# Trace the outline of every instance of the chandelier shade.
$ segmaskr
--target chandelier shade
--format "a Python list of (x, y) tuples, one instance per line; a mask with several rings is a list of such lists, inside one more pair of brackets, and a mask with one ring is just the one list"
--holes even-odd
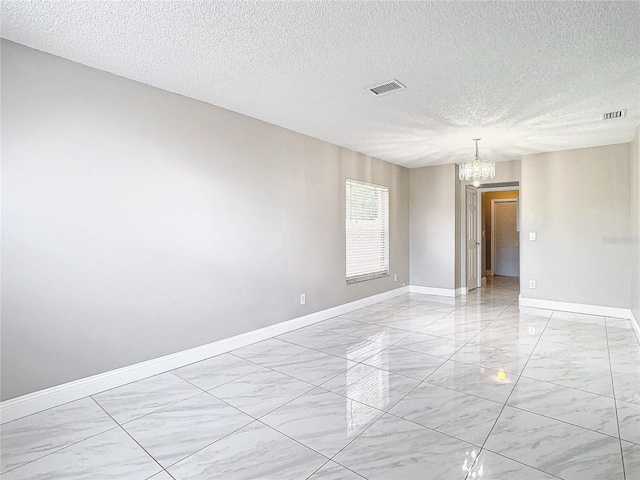
[(460, 181), (472, 181), (477, 184), (481, 181), (486, 181), (495, 177), (495, 162), (493, 161), (482, 160), (479, 155), (478, 148), (478, 142), (480, 138), (473, 139), (476, 143), (476, 151), (474, 161), (469, 161), (459, 164), (459, 177)]

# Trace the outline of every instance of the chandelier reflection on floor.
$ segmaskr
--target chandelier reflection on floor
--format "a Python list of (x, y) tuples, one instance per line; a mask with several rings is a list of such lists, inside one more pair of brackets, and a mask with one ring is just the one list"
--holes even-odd
[(478, 142), (481, 138), (474, 138), (476, 145), (475, 160), (459, 164), (459, 177), (460, 181), (473, 181), (474, 186), (478, 187), (480, 185), (480, 181), (486, 181), (495, 177), (495, 161), (490, 161), (482, 160), (479, 155), (478, 150)]

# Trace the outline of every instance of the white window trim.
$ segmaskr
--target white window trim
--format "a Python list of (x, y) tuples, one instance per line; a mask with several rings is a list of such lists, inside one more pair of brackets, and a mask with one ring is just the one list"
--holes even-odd
[[(346, 283), (351, 284), (383, 277), (389, 276), (390, 250), (390, 228), (389, 187), (372, 183), (347, 178), (345, 182), (345, 236), (346, 256), (345, 260), (346, 278)], [(353, 203), (350, 204), (350, 187), (355, 184), (374, 189), (377, 193), (378, 204), (376, 217), (376, 221), (371, 226), (375, 235), (381, 235), (382, 239), (380, 243), (381, 252), (379, 257), (373, 256), (369, 263), (374, 263), (375, 271), (359, 265), (354, 261), (350, 264), (349, 252), (354, 250), (349, 248), (350, 237), (353, 233), (354, 224), (349, 217)], [(366, 246), (377, 248), (375, 240)], [(376, 222), (381, 223), (380, 228), (376, 231)]]

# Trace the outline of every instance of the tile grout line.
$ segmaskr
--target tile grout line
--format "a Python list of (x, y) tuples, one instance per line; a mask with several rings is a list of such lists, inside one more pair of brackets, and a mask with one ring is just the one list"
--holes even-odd
[(527, 464), (519, 460), (516, 460), (507, 456), (502, 453), (495, 452), (483, 446), (482, 451), (486, 451), (504, 458), (513, 462), (517, 463), (526, 467), (532, 469), (549, 476), (561, 480), (568, 480), (568, 479), (560, 477), (554, 474), (549, 473), (538, 468)]
[[(309, 478), (331, 461), (350, 471), (366, 479), (365, 477), (334, 460), (336, 456), (340, 453), (346, 448), (354, 441), (366, 432), (370, 428), (375, 424), (383, 417), (387, 414), (393, 415), (388, 412), (388, 410), (384, 411), (355, 400), (349, 398), (331, 391), (324, 388), (320, 384), (314, 388), (319, 388), (327, 392), (340, 396), (356, 403), (358, 403), (382, 412), (383, 413), (357, 435), (352, 439), (337, 452), (329, 458), (327, 462), (326, 462), (310, 475), (307, 479)], [(321, 455), (327, 458), (325, 455), (312, 448), (293, 438), (285, 434), (274, 427), (268, 425), (261, 422), (266, 426), (282, 434)], [(381, 352), (379, 352), (361, 361), (357, 361), (351, 360), (355, 363), (367, 366), (373, 368), (377, 368), (370, 365), (362, 363)], [(346, 370), (337, 374), (329, 379), (326, 380), (323, 384), (335, 378), (344, 373), (348, 370), (357, 366), (358, 365), (354, 365)], [(398, 403), (414, 390), (422, 382), (419, 382), (415, 387), (398, 401), (394, 405)], [(300, 398), (303, 394), (273, 410), (274, 411), (286, 405), (295, 399)], [(344, 358), (317, 350), (316, 351), (337, 357), (338, 358)], [(380, 351), (383, 351), (393, 345), (388, 345)], [(345, 337), (349, 335), (343, 334), (338, 334)], [(305, 347), (310, 349), (315, 350), (315, 349), (309, 347)], [(387, 318), (395, 314), (390, 314)], [(371, 325), (371, 322), (366, 324)], [(389, 371), (389, 373), (395, 373), (390, 371)], [(350, 338), (356, 338), (355, 336)], [(381, 369), (379, 369), (385, 371), (387, 370)]]
[[(485, 447), (487, 441), (490, 437), (504, 411), (511, 396), (515, 390), (519, 381), (520, 381), (521, 375), (519, 375), (512, 389), (504, 403), (500, 412), (496, 418), (493, 425), (486, 436), (484, 441), (478, 453), (478, 458), (482, 452)], [(533, 352), (537, 346), (545, 331), (550, 320), (550, 317), (546, 323), (532, 351)], [(522, 370), (523, 373), (528, 363), (531, 358), (532, 354), (530, 354), (525, 365)], [(465, 475), (465, 480), (468, 478), (468, 473), (466, 477)], [(540, 470), (536, 468), (536, 467), (531, 467), (537, 470)], [(506, 457), (509, 458), (511, 457)], [(548, 472), (543, 472), (546, 473)]]
[[(146, 414), (135, 418), (121, 424), (106, 411), (96, 400), (91, 397), (94, 402), (103, 410), (104, 410), (107, 415), (109, 415), (116, 424), (121, 428), (130, 436), (131, 436), (126, 430), (123, 425), (127, 425), (127, 424), (161, 411), (169, 407), (171, 407), (188, 400), (194, 397), (203, 393), (207, 394), (212, 397), (231, 407), (248, 416), (253, 419), (252, 420), (252, 421), (240, 427), (212, 442), (194, 452), (179, 460), (166, 467), (167, 469), (173, 466), (189, 457), (198, 452), (210, 446), (218, 441), (223, 439), (249, 425), (255, 422), (255, 421), (259, 421), (259, 418), (257, 418), (253, 416), (242, 410), (241, 410), (222, 399), (217, 397), (208, 391), (194, 384), (188, 380), (177, 377), (180, 378), (187, 383), (201, 391), (194, 395), (164, 406)], [(305, 392), (286, 403), (285, 404), (296, 399), (314, 389), (314, 388), (318, 388), (318, 387), (314, 385), (295, 378), (296, 377), (290, 377), (293, 378), (299, 381), (306, 383), (312, 387), (311, 389)], [(256, 370), (256, 372), (252, 372), (243, 376), (226, 383), (219, 385), (220, 386), (228, 384), (245, 377), (254, 373), (256, 373), (261, 370)], [(276, 371), (267, 367), (262, 366), (258, 364), (255, 365), (261, 366), (264, 371), (264, 369), (274, 371), (283, 375), (290, 376), (285, 374), (281, 372)], [(146, 449), (140, 445), (147, 454), (153, 458), (156, 463), (159, 463), (150, 453), (146, 451)], [(167, 470), (161, 465), (160, 466), (164, 469), (162, 470)], [(303, 444), (300, 444), (308, 448), (310, 448)], [(213, 388), (217, 388), (218, 386), (217, 386), (210, 389), (212, 390)], [(279, 407), (278, 407), (272, 411), (274, 411), (278, 408), (281, 408)], [(169, 372), (164, 372), (167, 373), (172, 373), (171, 371)], [(271, 427), (270, 427), (267, 425), (269, 428), (273, 428)], [(301, 443), (299, 442), (295, 441), (298, 443)], [(138, 443), (137, 440), (136, 443)], [(269, 413), (265, 414), (266, 415)], [(112, 427), (115, 428), (117, 427)], [(281, 433), (283, 432), (278, 432)], [(291, 439), (294, 440), (296, 439)], [(320, 452), (315, 452), (318, 453)], [(158, 473), (154, 474), (155, 475)]]
[[(139, 419), (145, 417), (158, 411), (177, 404), (192, 398), (200, 394), (199, 392), (180, 399), (176, 401), (169, 403), (149, 412), (123, 422), (119, 422), (114, 419), (119, 425), (125, 425), (129, 423)], [(174, 371), (169, 371), (158, 374), (160, 375), (171, 374), (180, 380), (190, 384), (189, 382), (172, 372)], [(95, 399), (93, 395), (88, 396), (97, 403), (107, 414), (111, 416), (104, 408), (99, 402), (99, 401)], [(143, 379), (141, 381), (151, 378), (156, 377), (154, 376)], [(121, 387), (115, 387), (116, 389)], [(164, 388), (162, 392), (164, 393)], [(109, 391), (114, 389), (110, 389)]]
[[(201, 451), (239, 431), (240, 430), (256, 422), (258, 422), (303, 446), (326, 458), (328, 458), (323, 454), (282, 432), (273, 427), (264, 423), (260, 419), (278, 409), (286, 405), (308, 393), (312, 390), (319, 387), (304, 381), (304, 383), (308, 383), (312, 388), (290, 400), (271, 411), (259, 417), (256, 417), (238, 408), (224, 400), (216, 396), (209, 391), (203, 389), (192, 383), (192, 385), (215, 399), (220, 401), (246, 415), (253, 419), (252, 421), (238, 428), (201, 448), (181, 459), (173, 463), (166, 468), (172, 467)], [(303, 380), (295, 379), (301, 381)]]
[[(361, 432), (345, 445), (336, 453), (329, 459), (345, 468), (348, 468), (338, 462), (334, 460), (337, 456), (356, 440), (360, 437), (382, 419), (387, 414), (403, 420), (408, 421), (408, 420), (393, 414), (389, 410), (406, 398), (409, 395), (430, 376), (438, 370), (442, 365), (440, 365), (423, 380), (419, 382), (416, 386), (404, 395), (401, 399), (396, 402), (380, 416), (369, 425)], [(415, 422), (411, 422), (423, 428), (427, 428), (430, 430), (437, 431), (429, 428), (422, 425), (416, 424)], [(445, 360), (444, 364), (448, 360)], [(441, 431), (437, 433), (442, 433)], [(458, 439), (456, 437), (451, 437)], [(353, 472), (358, 474), (357, 472)]]
[[(335, 357), (348, 360), (357, 363), (362, 363), (372, 357), (368, 357), (363, 360), (355, 360), (347, 358), (317, 349), (326, 343), (327, 343), (336, 339), (332, 339), (312, 347), (305, 346), (288, 340), (281, 340), (310, 350), (311, 350)], [(334, 332), (329, 330), (324, 330), (333, 333), (338, 337), (346, 337), (356, 339), (365, 342), (369, 340), (358, 338), (360, 337), (354, 337), (348, 334)], [(384, 346), (384, 347), (381, 351), (385, 350), (392, 346), (397, 346), (395, 345), (404, 339), (400, 339), (392, 344), (388, 345), (383, 344), (378, 342), (369, 341), (371, 343)], [(395, 327), (390, 327), (373, 323), (366, 323), (365, 326), (376, 325), (385, 328), (393, 328)], [(285, 361), (296, 356), (305, 353), (303, 352), (292, 355), (283, 359), (282, 361)], [(231, 352), (227, 352), (233, 355), (244, 360), (252, 361)], [(432, 335), (423, 334), (421, 335), (425, 335), (450, 340), (449, 338)], [(418, 332), (403, 330), (409, 332), (409, 336), (412, 334), (421, 334)], [(401, 347), (395, 347), (398, 348), (402, 348), (406, 350), (415, 351)], [(258, 364), (256, 365), (265, 366), (256, 362), (251, 362)], [(365, 323), (364, 321), (359, 323)], [(423, 353), (422, 351), (417, 353)], [(440, 358), (446, 358), (445, 356)], [(402, 330), (397, 328), (395, 329)], [(392, 316), (392, 314), (388, 316)]]
[(102, 434), (115, 429), (120, 426), (116, 421), (116, 424), (105, 430), (82, 439), (65, 445), (42, 456), (21, 464), (17, 466), (4, 471), (0, 475), (0, 477), (8, 473), (38, 461), (49, 456), (71, 447)]
[(332, 459), (328, 459), (327, 462), (326, 462), (308, 476), (307, 476), (305, 480), (309, 480), (310, 479), (323, 468), (327, 465), (332, 462), (360, 477), (366, 480), (370, 480), (368, 478), (341, 464)]
[[(172, 467), (181, 462), (216, 443), (221, 440), (256, 422), (260, 423), (266, 427), (273, 430), (308, 449), (327, 459), (328, 460), (308, 476), (310, 476), (314, 474), (332, 460), (333, 457), (328, 457), (324, 454), (307, 445), (272, 426), (264, 423), (261, 419), (267, 415), (279, 409), (305, 395), (315, 389), (319, 388), (326, 392), (335, 394), (340, 396), (340, 395), (325, 389), (318, 385), (315, 385), (305, 382), (309, 384), (312, 388), (279, 406), (259, 417), (256, 417), (236, 407), (222, 399), (214, 395), (210, 392), (202, 389), (196, 385), (193, 386), (200, 389), (205, 393), (220, 401), (245, 414), (253, 419), (251, 422), (235, 430), (203, 447), (170, 465), (166, 468)], [(387, 412), (378, 409), (354, 400), (350, 399), (350, 400), (382, 412), (382, 415), (371, 424), (373, 424)], [(338, 464), (342, 467), (357, 474), (358, 473), (341, 464)], [(327, 380), (328, 381), (345, 372), (346, 370)], [(354, 440), (364, 432), (364, 429), (358, 436), (354, 437)], [(275, 370), (269, 369), (278, 373), (282, 373)], [(290, 377), (298, 380), (295, 377)]]
[(608, 329), (607, 327), (606, 316), (605, 318), (605, 332), (607, 343), (607, 352), (608, 356), (612, 387), (614, 404), (614, 410), (615, 410), (619, 444), (622, 466), (623, 478), (626, 479), (626, 472), (624, 458), (624, 450), (622, 444), (622, 440), (620, 428), (620, 421), (618, 411), (618, 404), (615, 391), (615, 385), (613, 371), (613, 366), (611, 362), (611, 353), (609, 347)]
[[(386, 347), (379, 351), (385, 350), (391, 347), (399, 348), (422, 354), (430, 355), (449, 360), (460, 350), (465, 347), (475, 339), (479, 335), (488, 328), (493, 321), (498, 318), (499, 314), (496, 318), (492, 319), (487, 326), (481, 328), (475, 335), (465, 342), (463, 344), (461, 348), (456, 350), (451, 356), (443, 356), (423, 353), (424, 352), (403, 347), (396, 344), (405, 339), (400, 339), (392, 344), (386, 345), (379, 342), (373, 342), (366, 339), (362, 339), (358, 337), (354, 337), (348, 334), (335, 332), (330, 330), (324, 330), (332, 333), (336, 335), (336, 338), (343, 337), (353, 338), (364, 342), (368, 341), (371, 343), (382, 345)], [(307, 346), (287, 340), (281, 340), (309, 350), (312, 350), (339, 358), (344, 359), (346, 358), (317, 349), (326, 343), (336, 340), (332, 339), (312, 347)], [(456, 340), (446, 337), (430, 334), (426, 334), (409, 330), (406, 330), (395, 328), (409, 333), (406, 338), (412, 335), (423, 335), (447, 340), (456, 342)], [(226, 352), (244, 360), (249, 361), (263, 367), (268, 368), (275, 369), (271, 367), (261, 364), (240, 356), (231, 352)], [(359, 322), (361, 323), (365, 323), (365, 326), (378, 325), (383, 328), (394, 328), (389, 326), (366, 322)], [(345, 359), (357, 363), (362, 363), (374, 356), (377, 353), (363, 360), (355, 360), (347, 358)], [(301, 352), (287, 357), (281, 361), (285, 361), (296, 356), (305, 353)], [(441, 318), (433, 321), (435, 322), (449, 315), (448, 313)], [(503, 312), (507, 310), (513, 304), (509, 304)], [(235, 378), (234, 380), (226, 383), (235, 382)]]
[(507, 405), (510, 407), (517, 410), (528, 413), (536, 415), (565, 424), (585, 430), (614, 439), (619, 439), (619, 437), (612, 435), (587, 427), (573, 423), (553, 417), (537, 412), (513, 405)]
[[(65, 403), (58, 406), (52, 407), (48, 409), (25, 416), (3, 425), (7, 425), (11, 423), (33, 415), (36, 415), (45, 411), (51, 410), (60, 406), (66, 405), (80, 400), (89, 399), (99, 407), (115, 424), (115, 425), (105, 430), (77, 441), (65, 445), (59, 448), (37, 458), (10, 469), (2, 472), (0, 475), (3, 475), (9, 472), (30, 464), (55, 453), (57, 453), (72, 446), (76, 445), (86, 440), (90, 439), (119, 427), (122, 428), (122, 424), (115, 419), (92, 395), (91, 395)], [(179, 401), (162, 407), (158, 409), (123, 423), (125, 424), (151, 414), (157, 412), (157, 411), (184, 401), (193, 397), (188, 397)], [(146, 378), (152, 378), (156, 376), (172, 372), (165, 372)], [(152, 456), (141, 446), (142, 449), (158, 463), (153, 456)], [(104, 392), (109, 391), (120, 387), (115, 387)], [(124, 386), (136, 382), (129, 382), (128, 384), (122, 385)], [(161, 472), (157, 472), (155, 475)]]
[[(316, 388), (319, 388), (325, 391), (341, 396), (341, 395), (335, 393), (325, 389), (321, 386), (320, 385), (316, 386), (312, 384), (311, 384), (314, 388), (306, 392), (305, 392), (291, 400), (280, 406), (276, 408), (272, 411), (258, 418), (254, 417), (251, 415), (247, 414), (248, 415), (256, 421), (260, 422), (261, 423), (267, 427), (272, 429), (285, 436), (290, 439), (295, 441), (301, 445), (327, 458), (325, 455), (291, 437), (290, 437), (277, 429), (262, 422), (259, 418), (262, 418), (272, 412), (279, 409), (306, 394), (310, 391)], [(385, 411), (380, 410), (383, 414), (379, 417), (370, 425), (361, 432), (355, 437), (346, 445), (342, 448), (320, 467), (316, 470), (316, 472), (330, 461), (334, 461), (334, 462), (351, 471), (353, 470), (351, 470), (338, 463), (333, 460), (332, 459), (336, 456), (350, 444), (372, 426), (386, 414), (390, 412), (387, 411), (389, 410)], [(302, 346), (298, 344), (292, 343), (294, 342), (289, 342), (307, 349), (319, 351), (319, 352), (334, 356), (338, 358), (343, 358), (336, 355), (328, 354), (330, 353), (320, 351), (315, 349), (316, 348)], [(415, 387), (397, 402), (393, 404), (395, 405), (401, 401), (423, 382), (419, 382)], [(226, 403), (230, 406), (237, 409), (237, 408), (230, 404), (229, 404), (222, 399), (220, 399), (208, 391), (204, 391), (207, 393), (217, 399)], [(276, 372), (281, 373), (283, 373), (276, 370), (257, 363), (258, 362), (251, 362), (266, 368), (276, 371)], [(325, 383), (330, 380), (340, 375), (345, 372), (341, 372), (322, 383)], [(206, 448), (214, 443), (215, 443), (220, 440), (222, 440), (222, 438), (221, 438), (202, 448)], [(336, 333), (336, 335), (343, 336), (350, 336), (347, 334), (339, 334), (335, 332), (331, 331), (332, 333)], [(426, 377), (427, 378), (431, 375), (436, 372), (439, 367), (437, 368)], [(293, 355), (282, 360), (285, 360), (297, 355), (298, 355), (304, 352), (301, 352), (301, 353)], [(361, 361), (354, 361), (355, 363), (362, 364), (363, 360)], [(372, 324), (368, 322), (362, 327), (363, 328), (368, 325)], [(252, 361), (236, 355), (234, 355), (245, 360), (250, 361)], [(391, 314), (387, 316), (382, 319), (387, 318), (395, 314)], [(180, 462), (185, 460), (185, 459), (189, 457), (186, 457), (182, 459), (181, 458)], [(385, 346), (383, 350), (387, 348), (392, 345)], [(362, 403), (351, 399), (349, 400), (354, 401), (357, 403)], [(229, 434), (237, 432), (239, 429), (232, 432)], [(239, 379), (233, 379), (235, 380), (229, 382), (227, 383), (231, 383), (234, 381)], [(370, 407), (369, 405), (363, 404), (364, 405), (368, 406), (371, 408), (376, 408), (374, 407)], [(410, 307), (403, 310), (402, 311), (408, 310)], [(194, 454), (198, 452), (193, 452), (190, 456)], [(368, 357), (364, 360), (366, 360), (372, 357)], [(201, 388), (195, 385), (193, 385), (197, 388)], [(442, 318), (447, 315), (449, 314), (445, 314)], [(246, 426), (246, 425), (242, 427), (241, 428), (247, 427)], [(447, 360), (448, 359), (445, 359), (445, 364)], [(355, 367), (356, 365), (353, 366), (353, 367), (349, 367), (351, 368)], [(241, 411), (246, 414), (246, 412), (239, 410)], [(171, 466), (175, 465), (175, 463), (171, 465)], [(353, 321), (358, 321), (356, 320), (350, 320)], [(421, 426), (425, 429), (426, 427)], [(359, 322), (361, 323), (365, 323), (365, 322)], [(233, 354), (234, 353), (228, 352), (229, 353)], [(373, 356), (377, 354), (373, 354), (372, 356)], [(397, 416), (396, 416), (398, 418), (402, 418)], [(274, 337), (269, 337), (272, 338), (276, 338)], [(355, 337), (350, 337), (353, 338), (357, 338)], [(186, 380), (188, 383), (191, 383)], [(349, 398), (347, 397), (342, 397), (345, 398)], [(414, 333), (416, 332), (412, 332), (410, 333)], [(322, 343), (326, 343), (328, 342), (324, 342)], [(446, 357), (442, 357), (440, 358), (444, 358)], [(374, 368), (376, 367), (372, 367), (370, 368)], [(311, 475), (313, 475), (314, 471)], [(316, 324), (311, 325), (312, 326)], [(322, 322), (317, 322), (320, 323)], [(307, 327), (302, 327), (305, 328)], [(282, 340), (285, 341), (287, 340)], [(347, 370), (349, 369), (348, 367)], [(251, 372), (254, 373), (256, 372)], [(394, 372), (389, 372), (392, 373)], [(251, 374), (246, 374), (249, 375)], [(294, 378), (296, 377), (291, 377)], [(295, 379), (298, 380), (300, 379)], [(392, 415), (394, 414), (389, 414)], [(454, 438), (456, 437), (451, 437)], [(356, 473), (358, 472), (353, 472)]]
[[(517, 302), (512, 302), (500, 313), (493, 319), (490, 321), (488, 323), (485, 327), (481, 328), (479, 332), (468, 340), (463, 346), (463, 347), (456, 351), (447, 361), (456, 361), (452, 359), (456, 354), (467, 346), (477, 337), (483, 332), (489, 328), (494, 321), (507, 311), (510, 307)], [(481, 445), (478, 453), (474, 459), (472, 463), (468, 468), (467, 472), (465, 475), (465, 480), (467, 479), (478, 459), (483, 448)], [(482, 291), (477, 297), (472, 300), (475, 300), (482, 297)], [(423, 380), (426, 382), (431, 375), (430, 375)], [(496, 419), (496, 423), (502, 412), (502, 409), (501, 412)], [(432, 374), (436, 372), (442, 365), (435, 370)], [(467, 302), (463, 305), (467, 305), (471, 302)], [(486, 443), (486, 439), (490, 435), (490, 431), (485, 440)], [(435, 429), (432, 430), (442, 433)], [(515, 387), (515, 383), (512, 390), (512, 392)], [(479, 368), (485, 368), (484, 366)], [(466, 393), (465, 391), (460, 393)], [(458, 438), (453, 436), (452, 436), (454, 438)], [(451, 390), (458, 391), (453, 389)], [(465, 362), (460, 362), (463, 363)], [(519, 374), (518, 377), (519, 379)], [(483, 397), (478, 397), (481, 398)], [(508, 396), (507, 399), (508, 401)], [(495, 422), (494, 425), (495, 427)], [(462, 439), (457, 439), (460, 440)], [(465, 442), (468, 443), (470, 442)]]
[(93, 401), (110, 417), (113, 421), (117, 423), (118, 427), (128, 436), (148, 455), (162, 470), (153, 474), (152, 476), (162, 472), (164, 468), (155, 457), (150, 454), (147, 449), (142, 446), (124, 427), (103, 408), (96, 400), (92, 398)]
[[(414, 391), (422, 384), (425, 382), (430, 383), (427, 379), (437, 372), (443, 365), (449, 361), (455, 361), (451, 358), (466, 346), (478, 335), (490, 325), (493, 321), (492, 319), (487, 326), (482, 328), (477, 334), (472, 337), (459, 349), (455, 350), (453, 354), (447, 358), (445, 357), (439, 357), (442, 358), (446, 358), (445, 361), (419, 383), (410, 391), (405, 395), (389, 409), (385, 413), (406, 421), (407, 421), (416, 425), (449, 437), (457, 440), (467, 444), (474, 445), (474, 444), (449, 434), (430, 427), (427, 427), (412, 420), (402, 417), (391, 412), (390, 411), (394, 406), (399, 404), (402, 401)], [(462, 304), (457, 308), (453, 311), (459, 310), (472, 301), (480, 297), (481, 293), (480, 295), (469, 301)], [(482, 449), (481, 446), (478, 454), (469, 468), (466, 476), (464, 477), (466, 478), (471, 470)], [(495, 318), (497, 318), (509, 308), (513, 303), (507, 306), (504, 311)], [(380, 420), (381, 417), (374, 422), (375, 423)], [(372, 423), (367, 429), (374, 425)], [(446, 315), (441, 318), (447, 317)], [(423, 353), (422, 351), (417, 353)], [(481, 396), (476, 398), (482, 398)], [(459, 392), (462, 393), (467, 393), (465, 392)], [(458, 390), (450, 389), (456, 391)], [(363, 431), (361, 434), (365, 432)]]
[(352, 443), (378, 422), (386, 415), (391, 415), (402, 420), (407, 421), (423, 428), (448, 436), (464, 443), (470, 443), (448, 434), (441, 432), (437, 430), (417, 423), (390, 412), (390, 409), (402, 401), (414, 391), (433, 374), (435, 373), (459, 350), (456, 350), (449, 358), (441, 357), (442, 358), (446, 358), (445, 361), (419, 383), (392, 406), (388, 409), (379, 417), (343, 447), (334, 455), (331, 457), (331, 461), (337, 462), (333, 459), (338, 455)]
[[(557, 422), (564, 423), (579, 428), (612, 438), (619, 439), (622, 443), (622, 439), (619, 433), (617, 437), (591, 428), (569, 422), (568, 421), (553, 417), (537, 412), (529, 410), (528, 409), (512, 405), (508, 405), (512, 408), (544, 417), (553, 420)], [(617, 405), (615, 397), (610, 397), (606, 395), (591, 392), (574, 387), (570, 387), (545, 380), (540, 380), (523, 374), (518, 377), (522, 377), (534, 380), (534, 381), (546, 383), (564, 388), (571, 390), (575, 390), (590, 394), (599, 396), (604, 398), (613, 399), (616, 406), (616, 420), (618, 420), (617, 415)], [(559, 344), (572, 347), (574, 346), (569, 344), (563, 343), (559, 343)], [(617, 422), (618, 432), (619, 432), (619, 420)], [(532, 357), (534, 356), (533, 352), (529, 355)], [(540, 342), (542, 339), (542, 333), (539, 340)], [(512, 393), (515, 389), (515, 384)], [(582, 346), (577, 348), (583, 348)], [(600, 351), (599, 349), (595, 351)], [(610, 362), (610, 355), (609, 360)], [(612, 383), (613, 385), (613, 378)]]

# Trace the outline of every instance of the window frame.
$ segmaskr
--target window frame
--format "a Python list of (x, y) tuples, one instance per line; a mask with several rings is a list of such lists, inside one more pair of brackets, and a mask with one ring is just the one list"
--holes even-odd
[[(346, 177), (345, 182), (345, 202), (344, 206), (345, 218), (345, 279), (347, 285), (380, 278), (388, 277), (390, 274), (390, 222), (390, 187), (388, 186)], [(348, 191), (350, 184), (359, 184), (370, 188), (374, 187), (378, 193), (382, 193), (383, 197), (379, 202), (382, 202), (379, 208), (377, 216), (386, 214), (386, 224), (380, 229), (380, 233), (386, 236), (386, 243), (382, 240), (381, 245), (383, 248), (380, 258), (381, 269), (375, 271), (348, 276), (349, 264), (349, 217), (351, 195), (348, 196)], [(386, 212), (383, 210), (386, 206)]]

